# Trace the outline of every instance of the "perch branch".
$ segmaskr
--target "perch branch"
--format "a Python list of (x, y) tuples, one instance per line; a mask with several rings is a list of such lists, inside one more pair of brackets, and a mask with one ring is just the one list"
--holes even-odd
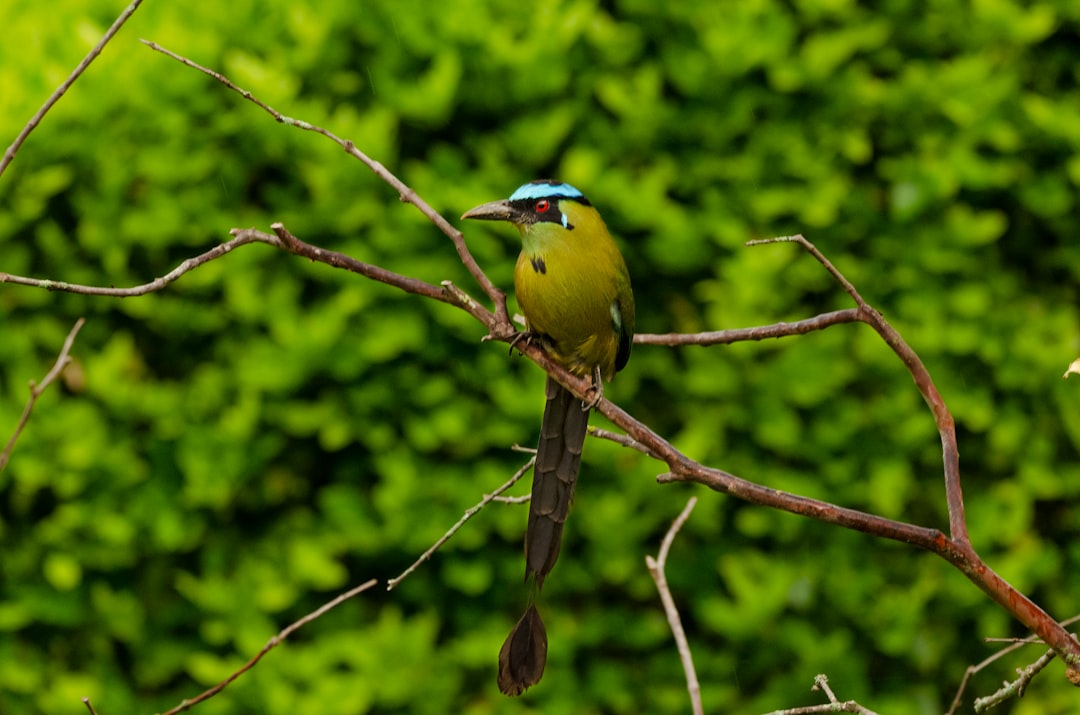
[[(791, 324), (780, 324), (750, 333), (702, 334), (707, 336), (688, 339), (686, 344), (711, 344), (796, 334), (855, 320), (869, 324), (904, 363), (933, 414), (941, 438), (949, 519), (949, 537), (936, 529), (896, 521), (758, 485), (718, 469), (708, 468), (689, 459), (656, 433), (605, 398), (596, 407), (646, 451), (667, 464), (671, 471), (658, 481), (692, 481), (751, 502), (925, 548), (945, 559), (1042, 639), (1068, 664), (1066, 674), (1072, 682), (1080, 682), (1080, 643), (1033, 602), (994, 573), (978, 556), (968, 540), (959, 476), (959, 464), (953, 420), (923, 363), (893, 327), (859, 295), (852, 284), (804, 237), (792, 236), (764, 242), (797, 242), (827, 269), (856, 303), (855, 315), (846, 310)], [(279, 224), (274, 224), (274, 237), (249, 229), (234, 229), (235, 240), (217, 248), (223, 253), (241, 242), (263, 241), (336, 267), (345, 268), (411, 292), (463, 308), (488, 328), (490, 337), (508, 342), (515, 329), (506, 314), (505, 295), (487, 279), (467, 250), (462, 235), (384, 167), (357, 150), (351, 141), (340, 139), (328, 131), (281, 115), (219, 75), (148, 42), (150, 47), (214, 77), (270, 113), (279, 122), (316, 132), (334, 141), (398, 191), (401, 200), (413, 204), (451, 238), (463, 263), (495, 304), (494, 314), (477, 304), (452, 285), (432, 286), (299, 241)], [(516, 348), (579, 397), (590, 395), (590, 382), (559, 367), (537, 343), (518, 343)], [(29, 284), (56, 290), (75, 290), (66, 284), (40, 281)], [(668, 336), (641, 339), (658, 345), (675, 339)], [(101, 289), (104, 295), (125, 295)], [(0, 276), (16, 283), (15, 277)]]

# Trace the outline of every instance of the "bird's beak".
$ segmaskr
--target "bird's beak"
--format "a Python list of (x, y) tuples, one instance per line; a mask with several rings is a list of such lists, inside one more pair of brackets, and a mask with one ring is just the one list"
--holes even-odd
[(520, 210), (515, 207), (507, 200), (500, 200), (483, 204), (469, 210), (462, 215), (461, 219), (496, 220), (507, 221), (519, 224)]

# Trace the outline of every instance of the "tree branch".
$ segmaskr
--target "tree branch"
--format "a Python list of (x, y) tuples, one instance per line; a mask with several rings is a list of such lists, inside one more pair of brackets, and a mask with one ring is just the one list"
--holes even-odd
[(275, 236), (252, 231), (251, 233), (234, 231), (236, 238), (213, 248), (197, 256), (185, 260), (168, 273), (147, 283), (127, 288), (103, 287), (82, 285), (53, 280), (24, 277), (0, 272), (0, 283), (10, 283), (49, 290), (89, 295), (127, 298), (139, 296), (161, 290), (185, 274), (204, 264), (223, 256), (240, 246), (257, 242), (267, 243), (277, 246), (281, 245)]
[(666, 580), (665, 569), (667, 556), (676, 535), (688, 519), (697, 502), (697, 497), (691, 497), (686, 506), (675, 520), (662, 541), (658, 555), (655, 559), (650, 555), (645, 556), (646, 565), (657, 587), (669, 625), (675, 640), (687, 683), (687, 687), (694, 715), (703, 715), (704, 711), (701, 698), (700, 686), (693, 663), (692, 653), (682, 625), (680, 616)]
[(438, 540), (428, 549), (411, 565), (397, 577), (388, 581), (387, 590), (391, 590), (412, 573), (459, 530), (467, 522), (489, 503), (498, 500), (499, 496), (513, 485), (532, 468), (535, 461), (534, 455), (506, 482), (491, 493), (485, 495), (480, 502), (468, 509), (458, 521)]
[(133, 0), (129, 6), (120, 14), (102, 38), (90, 51), (66, 79), (59, 86), (26, 124), (5, 152), (0, 162), (0, 177), (2, 175), (32, 131), (38, 126), (46, 114), (62, 97), (66, 92), (100, 54), (106, 46), (141, 4), (143, 0)]
[(845, 290), (858, 306), (858, 319), (872, 327), (907, 367), (920, 392), (933, 414), (942, 444), (945, 486), (951, 538), (957, 543), (970, 546), (960, 482), (959, 460), (954, 421), (924, 364), (915, 352), (877, 310), (870, 306), (843, 274), (809, 241), (801, 235), (796, 235), (748, 242), (748, 247), (778, 242), (794, 242), (799, 244), (823, 266)]
[(824, 691), (829, 701), (827, 704), (794, 708), (771, 712), (765, 715), (815, 715), (819, 713), (830, 713), (841, 712), (856, 713), (860, 715), (878, 715), (854, 701), (840, 702), (828, 685), (828, 678), (823, 674), (819, 674), (815, 678), (811, 691)]
[(280, 644), (294, 632), (305, 625), (317, 619), (337, 606), (374, 586), (378, 580), (372, 579), (339, 595), (286, 627), (275, 636), (270, 639), (267, 643), (255, 656), (225, 679), (214, 686), (193, 698), (187, 699), (168, 711), (163, 715), (173, 715), (185, 711), (206, 700), (216, 695), (243, 674), (249, 670), (271, 650)]
[(70, 331), (53, 366), (39, 384), (35, 384), (33, 380), (30, 381), (30, 397), (13, 433), (4, 449), (0, 454), (0, 472), (2, 472), (8, 463), (16, 442), (28, 422), (38, 398), (59, 375), (70, 361), (69, 354), (76, 336), (81, 328), (85, 323), (85, 319), (79, 318)]
[(143, 39), (142, 42), (152, 49), (211, 77), (268, 113), (279, 123), (321, 135), (338, 144), (349, 154), (363, 163), (375, 174), (398, 192), (400, 201), (413, 205), (451, 240), (463, 264), (495, 305), (496, 325), (510, 325), (506, 305), (506, 294), (494, 285), (482, 270), (468, 249), (462, 234), (428, 204), (414, 191), (379, 162), (369, 157), (350, 140), (342, 139), (324, 128), (286, 116), (255, 97), (252, 93), (239, 87), (223, 75), (172, 52), (153, 42)]
[[(922, 361), (891, 325), (865, 301), (851, 283), (803, 236), (793, 236), (750, 243), (797, 242), (825, 268), (856, 303), (857, 308), (826, 314), (794, 323), (681, 337), (668, 335), (638, 337), (642, 344), (711, 345), (800, 334), (847, 322), (863, 322), (871, 326), (904, 364), (931, 411), (941, 439), (945, 487), (949, 516), (949, 537), (935, 529), (888, 519), (759, 485), (719, 469), (707, 467), (689, 459), (660, 436), (607, 399), (600, 400), (596, 409), (625, 431), (639, 448), (666, 463), (671, 472), (658, 481), (693, 481), (741, 499), (924, 548), (944, 558), (1036, 634), (1068, 665), (1066, 675), (1074, 682), (1080, 681), (1080, 643), (1037, 605), (998, 576), (979, 558), (969, 541), (960, 481), (954, 421)], [(435, 286), (300, 241), (280, 224), (273, 224), (274, 236), (249, 229), (233, 229), (234, 239), (180, 265), (177, 269), (149, 284), (127, 289), (94, 288), (0, 274), (0, 280), (56, 290), (123, 297), (158, 290), (184, 273), (245, 243), (262, 241), (299, 255), (462, 308), (487, 327), (490, 337), (508, 342), (515, 330), (507, 314), (504, 293), (492, 284), (469, 253), (461, 234), (387, 169), (358, 150), (353, 143), (316, 126), (286, 117), (216, 73), (148, 42), (150, 47), (218, 80), (270, 114), (279, 122), (323, 135), (338, 144), (399, 192), (402, 201), (413, 204), (451, 239), (461, 260), (494, 304), (495, 312), (489, 311), (451, 283)], [(588, 380), (571, 374), (553, 361), (537, 343), (520, 342), (515, 347), (578, 396), (584, 398), (592, 387)]]
[[(1030, 637), (1014, 642), (975, 665), (969, 666), (966, 670), (949, 709), (944, 715), (954, 715), (962, 704), (962, 697), (970, 678), (990, 665), (1005, 656), (1026, 646), (1041, 643), (1041, 639)], [(1028, 681), (1038, 672), (1049, 663), (1050, 659), (1044, 654), (1034, 663), (1026, 668), (1018, 671), (1023, 679), (1027, 673), (1023, 686), (1016, 690), (1017, 696), (1021, 696)], [(1059, 623), (1063, 627), (1067, 627), (1080, 620), (1080, 615), (1076, 615)], [(1051, 649), (1047, 654), (1054, 654)], [(1045, 663), (1039, 664), (1046, 657)], [(975, 702), (978, 707), (980, 699)]]
[(862, 322), (859, 309), (845, 309), (819, 315), (792, 323), (782, 322), (766, 326), (695, 333), (639, 334), (634, 335), (634, 343), (639, 344), (662, 346), (707, 346), (729, 344), (747, 341), (757, 341), (805, 334), (843, 323)]

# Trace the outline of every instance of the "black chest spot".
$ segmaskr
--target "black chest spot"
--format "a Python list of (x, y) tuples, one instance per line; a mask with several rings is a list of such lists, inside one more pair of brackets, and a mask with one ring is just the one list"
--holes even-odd
[(536, 273), (542, 274), (546, 274), (546, 265), (543, 258), (537, 257), (535, 258), (531, 258), (530, 261), (532, 267)]

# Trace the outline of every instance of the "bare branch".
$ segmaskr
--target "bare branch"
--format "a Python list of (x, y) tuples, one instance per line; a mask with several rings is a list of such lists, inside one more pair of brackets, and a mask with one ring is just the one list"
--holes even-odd
[[(871, 534), (919, 546), (945, 559), (1006, 610), (1045, 641), (1067, 664), (1066, 676), (1073, 682), (1080, 682), (1080, 643), (1035, 603), (994, 572), (975, 552), (968, 539), (959, 476), (958, 453), (953, 419), (923, 363), (892, 326), (866, 302), (834, 266), (803, 236), (775, 239), (799, 243), (835, 277), (858, 304), (859, 319), (873, 327), (906, 366), (934, 416), (943, 446), (943, 459), (951, 538), (936, 529), (901, 522), (762, 486), (722, 470), (706, 467), (688, 458), (649, 428), (606, 399), (600, 401), (596, 409), (669, 466), (671, 472), (658, 478), (659, 482), (691, 481), (756, 504), (771, 507)], [(550, 360), (529, 350), (533, 346), (523, 346), (522, 351), (577, 395), (584, 395), (585, 381), (571, 376), (566, 378)]]
[[(647, 344), (718, 344), (799, 334), (845, 322), (861, 321), (869, 324), (904, 363), (933, 414), (941, 438), (946, 496), (949, 514), (949, 536), (936, 529), (896, 521), (758, 485), (724, 471), (706, 467), (686, 457), (655, 432), (606, 399), (600, 400), (596, 408), (626, 432), (626, 442), (666, 463), (671, 471), (657, 481), (693, 481), (744, 500), (925, 548), (945, 559), (1047, 643), (1067, 663), (1067, 676), (1074, 682), (1080, 681), (1080, 643), (1044, 611), (992, 571), (972, 548), (968, 537), (960, 480), (958, 453), (953, 419), (922, 361), (891, 325), (861, 297), (852, 284), (803, 236), (792, 236), (751, 243), (796, 242), (821, 263), (856, 303), (857, 309), (830, 313), (794, 323), (688, 336), (641, 336), (639, 342)], [(126, 289), (87, 287), (0, 274), (0, 281), (96, 295), (130, 296), (158, 290), (183, 273), (246, 242), (263, 242), (394, 286), (462, 308), (486, 326), (491, 337), (509, 342), (515, 330), (507, 315), (504, 294), (490, 282), (469, 253), (462, 235), (386, 168), (357, 149), (351, 141), (341, 139), (324, 129), (283, 116), (222, 76), (148, 42), (151, 48), (205, 73), (252, 101), (280, 122), (322, 135), (332, 140), (398, 191), (401, 200), (413, 204), (452, 240), (461, 260), (495, 305), (495, 312), (488, 311), (451, 283), (435, 286), (300, 241), (279, 224), (273, 224), (274, 236), (249, 229), (233, 229), (235, 239), (185, 263), (166, 276), (144, 286)], [(588, 380), (568, 373), (537, 344), (520, 343), (515, 347), (579, 397), (586, 397), (592, 387)]]
[(82, 700), (83, 703), (86, 707), (91, 715), (98, 715), (94, 708), (89, 698), (87, 697), (83, 697)]
[(766, 326), (695, 333), (641, 334), (634, 335), (634, 342), (640, 344), (666, 346), (707, 346), (801, 335), (843, 323), (862, 322), (859, 309), (845, 309), (819, 315), (791, 323), (782, 322)]
[(859, 293), (854, 286), (811, 242), (801, 235), (796, 235), (750, 242), (746, 245), (760, 245), (778, 242), (794, 242), (799, 244), (817, 260), (834, 278), (857, 304), (861, 320), (872, 327), (901, 360), (908, 369), (919, 390), (934, 416), (942, 444), (946, 498), (949, 515), (950, 534), (954, 542), (970, 546), (960, 482), (959, 459), (954, 420), (921, 359), (892, 326)]
[(497, 318), (459, 288), (448, 282), (438, 286), (355, 259), (345, 254), (324, 249), (302, 241), (290, 233), (281, 222), (271, 224), (274, 236), (251, 229), (232, 229), (231, 234), (237, 237), (249, 236), (256, 240), (275, 245), (291, 253), (337, 268), (345, 269), (410, 293), (460, 307), (492, 330), (496, 327)]
[(667, 583), (664, 571), (668, 554), (675, 537), (690, 515), (697, 502), (697, 497), (691, 497), (686, 506), (675, 520), (662, 541), (657, 558), (646, 555), (646, 565), (658, 589), (667, 619), (675, 640), (686, 679), (688, 691), (694, 715), (703, 715), (704, 711), (701, 699), (700, 685), (694, 668), (691, 650), (682, 625), (679, 613)]
[(267, 643), (254, 657), (224, 680), (195, 697), (184, 701), (163, 715), (172, 715), (185, 711), (217, 694), (243, 674), (249, 670), (271, 650), (284, 641), (291, 634), (308, 623), (317, 619), (337, 606), (374, 586), (378, 580), (372, 579), (341, 594), (325, 604), (286, 627), (275, 636), (270, 639)]
[(102, 38), (90, 51), (66, 79), (59, 86), (26, 124), (12, 143), (5, 152), (0, 162), (0, 177), (2, 175), (32, 131), (38, 126), (45, 115), (61, 98), (66, 92), (100, 54), (108, 43), (116, 34), (141, 4), (143, 0), (133, 0), (129, 6), (120, 14)]
[(29, 278), (0, 272), (0, 283), (10, 283), (49, 290), (90, 295), (127, 298), (139, 296), (161, 290), (185, 274), (212, 260), (222, 257), (237, 247), (251, 243), (260, 242), (280, 246), (280, 242), (273, 236), (256, 232), (252, 229), (247, 232), (241, 232), (233, 239), (217, 246), (197, 256), (185, 260), (174, 269), (163, 276), (147, 283), (127, 288), (103, 287), (81, 285), (52, 280)]
[(81, 328), (85, 323), (85, 319), (79, 318), (70, 331), (53, 366), (39, 384), (35, 384), (31, 379), (30, 386), (30, 396), (15, 430), (4, 449), (0, 454), (0, 472), (2, 472), (8, 463), (16, 442), (28, 422), (34, 407), (38, 398), (59, 375), (70, 361), (69, 354), (76, 336)]
[(529, 503), (531, 500), (531, 493), (518, 496), (497, 496), (492, 500), (494, 501), (507, 504), (517, 505)]
[[(990, 665), (1005, 656), (1014, 652), (1027, 645), (1038, 644), (1043, 642), (1036, 637), (1029, 637), (1023, 639), (1012, 641), (1010, 645), (1000, 650), (977, 664), (967, 668), (949, 709), (944, 715), (954, 715), (962, 705), (962, 697), (970, 678)], [(1080, 620), (1080, 615), (1076, 615), (1059, 623), (1064, 628)], [(1028, 682), (1042, 667), (1032, 672), (1027, 678)], [(987, 638), (987, 642), (996, 642), (996, 639)]]
[(482, 270), (469, 251), (462, 234), (428, 204), (414, 191), (379, 162), (369, 157), (350, 140), (344, 139), (321, 127), (286, 116), (255, 97), (252, 93), (239, 87), (223, 75), (168, 50), (153, 42), (144, 39), (142, 42), (152, 49), (211, 77), (268, 113), (279, 123), (319, 134), (338, 144), (349, 154), (363, 163), (375, 174), (398, 192), (400, 201), (414, 205), (422, 214), (451, 239), (463, 264), (495, 305), (496, 325), (508, 326), (510, 322), (507, 312), (505, 293), (494, 285)]
[(1000, 689), (991, 695), (975, 699), (974, 710), (978, 714), (984, 712), (1010, 699), (1022, 697), (1030, 680), (1040, 672), (1055, 658), (1054, 650), (1049, 650), (1038, 658), (1035, 662), (1022, 669), (1016, 669), (1019, 677), (1014, 681), (1004, 683)]
[(627, 435), (617, 433), (590, 425), (588, 428), (588, 434), (594, 437), (611, 441), (624, 447), (630, 448), (640, 452), (646, 456), (655, 457), (646, 447)]
[(427, 560), (467, 522), (489, 503), (498, 499), (500, 495), (516, 483), (525, 474), (530, 470), (535, 462), (535, 456), (528, 461), (506, 482), (491, 493), (485, 495), (477, 504), (465, 511), (463, 515), (450, 529), (399, 576), (387, 582), (387, 591), (391, 590), (418, 568), (421, 564)]
[(829, 703), (820, 705), (800, 707), (771, 712), (765, 715), (814, 715), (820, 713), (848, 712), (860, 715), (878, 715), (854, 701), (840, 702), (829, 686), (827, 676), (820, 674), (815, 677), (815, 682), (811, 689), (815, 691), (820, 690), (826, 693)]

